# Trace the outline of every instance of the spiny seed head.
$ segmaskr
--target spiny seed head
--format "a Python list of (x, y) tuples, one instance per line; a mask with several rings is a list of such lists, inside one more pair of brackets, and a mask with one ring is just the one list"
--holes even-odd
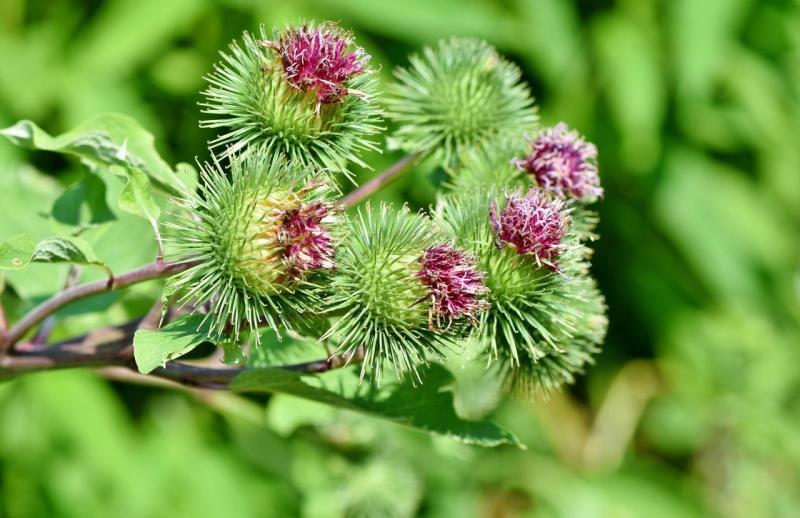
[(320, 26), (306, 25), (276, 31), (270, 36), (261, 28), (260, 39), (245, 31), (241, 43), (234, 41), (206, 79), (209, 85), (202, 93), (204, 100), (200, 103), (207, 118), (201, 121), (201, 127), (220, 128), (220, 134), (208, 144), (213, 148), (224, 148), (223, 155), (254, 153), (266, 156), (279, 155), (293, 162), (317, 169), (348, 173), (348, 161), (368, 168), (360, 158), (361, 152), (379, 149), (370, 137), (384, 129), (379, 126), (381, 111), (375, 100), (377, 80), (372, 70), (367, 67), (368, 56), (359, 48), (354, 48), (353, 37), (329, 22)]
[(418, 377), (417, 366), (426, 363), (430, 355), (440, 355), (443, 345), (450, 339), (445, 330), (431, 328), (429, 321), (432, 310), (429, 290), (419, 275), (422, 266), (420, 258), (426, 250), (441, 241), (428, 218), (421, 214), (413, 214), (405, 207), (399, 211), (388, 205), (381, 205), (379, 209), (367, 207), (350, 220), (347, 239), (336, 253), (336, 271), (329, 286), (331, 294), (326, 306), (331, 311), (342, 314), (326, 335), (337, 341), (340, 349), (350, 352), (362, 347), (364, 354), (361, 376), (369, 375), (380, 382), (383, 366), (391, 367), (398, 377), (409, 372)]
[(549, 200), (539, 189), (530, 189), (524, 197), (516, 191), (506, 197), (505, 207), (500, 212), (494, 203), (489, 210), (489, 218), (493, 227), (498, 246), (511, 245), (519, 254), (532, 256), (538, 265), (545, 265), (551, 268), (556, 268), (556, 261), (564, 247), (562, 241), (569, 225), (569, 216), (564, 210), (563, 200)]
[(448, 244), (439, 244), (426, 249), (420, 259), (421, 268), (417, 274), (429, 291), (432, 319), (440, 328), (443, 322), (450, 322), (454, 319), (464, 317), (474, 322), (476, 313), (486, 308), (486, 302), (482, 298), (488, 291), (484, 282), (484, 275), (478, 268), (476, 259), (472, 254)]
[(211, 302), (214, 307), (208, 318), (212, 321), (211, 330), (219, 335), (231, 333), (237, 338), (242, 325), (253, 331), (263, 322), (279, 332), (281, 327), (291, 328), (293, 315), (309, 311), (314, 291), (307, 280), (309, 276), (333, 268), (335, 234), (339, 217), (332, 205), (332, 190), (324, 180), (313, 177), (313, 172), (288, 164), (281, 157), (267, 158), (248, 155), (244, 157), (232, 157), (230, 171), (226, 173), (218, 164), (204, 166), (201, 172), (203, 179), (199, 194), (188, 194), (181, 202), (189, 214), (176, 225), (174, 241), (177, 259), (198, 264), (176, 276), (173, 286), (184, 291), (182, 302), (198, 307)]
[(479, 324), (473, 336), (478, 340), (480, 352), (505, 380), (508, 388), (518, 392), (547, 392), (573, 380), (592, 359), (605, 335), (605, 302), (589, 272), (589, 250), (580, 242), (570, 227), (562, 242), (564, 246), (558, 258), (558, 271), (541, 267), (527, 255), (520, 255), (514, 246), (495, 247), (496, 232), (486, 213), (505, 196), (493, 188), (488, 189), (448, 195), (439, 198), (434, 213), (435, 221), (455, 239), (454, 244), (475, 254), (485, 278), (489, 307), (479, 314)]
[(351, 92), (346, 85), (355, 76), (364, 73), (366, 65), (370, 58), (361, 47), (355, 47), (352, 34), (344, 31), (332, 23), (326, 23), (316, 27), (307, 25), (287, 29), (276, 41), (263, 41), (264, 46), (272, 49), (279, 55), (282, 68), (287, 81), (294, 87), (304, 91), (314, 93), (321, 104), (327, 104), (339, 102)]
[(595, 145), (586, 141), (577, 131), (571, 130), (562, 122), (554, 127), (547, 129), (530, 142), (531, 152), (527, 157), (515, 160), (515, 165), (531, 175), (540, 188), (563, 199), (573, 198), (585, 202), (591, 202), (603, 196), (603, 190), (600, 186), (597, 163), (597, 150)]
[(486, 148), (500, 139), (530, 131), (536, 126), (538, 120), (532, 97), (527, 87), (522, 82), (520, 69), (501, 57), (495, 49), (484, 41), (468, 38), (453, 38), (440, 41), (436, 47), (425, 48), (421, 56), (411, 56), (409, 68), (398, 68), (395, 73), (397, 82), (389, 87), (388, 114), (399, 126), (390, 141), (391, 146), (411, 152), (440, 152), (446, 166), (454, 165), (463, 151), (475, 148)]

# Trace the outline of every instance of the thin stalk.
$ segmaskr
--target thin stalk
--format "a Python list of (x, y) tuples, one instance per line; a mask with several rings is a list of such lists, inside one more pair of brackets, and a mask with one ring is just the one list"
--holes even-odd
[(393, 181), (406, 172), (419, 156), (422, 153), (416, 152), (407, 155), (396, 162), (380, 174), (357, 188), (344, 197), (340, 202), (343, 207), (348, 208), (356, 205)]
[(8, 323), (4, 308), (0, 300), (0, 339), (5, 336), (5, 335), (8, 330)]
[(30, 311), (17, 322), (8, 332), (0, 354), (4, 353), (30, 330), (49, 316), (65, 306), (75, 301), (101, 293), (124, 288), (137, 283), (160, 278), (175, 274), (191, 267), (195, 264), (190, 262), (178, 263), (171, 263), (157, 261), (115, 277), (111, 281), (103, 280), (87, 283), (69, 288), (55, 295)]
[[(42, 345), (46, 344), (56, 324), (56, 319), (55, 315), (50, 315), (44, 320), (32, 341), (33, 345)], [(74, 286), (79, 282), (82, 270), (79, 265), (71, 265), (68, 271), (66, 279), (62, 291), (66, 290)]]

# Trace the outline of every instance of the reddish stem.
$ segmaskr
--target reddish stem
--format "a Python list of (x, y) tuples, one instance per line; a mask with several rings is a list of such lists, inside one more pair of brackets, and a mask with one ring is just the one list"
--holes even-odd
[(405, 156), (393, 164), (382, 173), (357, 188), (344, 197), (339, 203), (347, 209), (348, 208), (356, 205), (396, 179), (408, 170), (408, 169), (421, 154), (417, 152)]

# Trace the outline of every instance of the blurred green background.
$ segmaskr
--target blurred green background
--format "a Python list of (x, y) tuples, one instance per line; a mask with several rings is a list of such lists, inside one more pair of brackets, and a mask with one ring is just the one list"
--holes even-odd
[[(351, 516), (505, 517), (528, 516), (796, 516), (800, 511), (800, 21), (800, 2), (787, 0), (311, 0), (296, 1), (204, 0), (0, 0), (0, 127), (27, 117), (55, 134), (102, 110), (129, 113), (155, 134), (160, 152), (172, 163), (206, 158), (205, 141), (213, 135), (197, 128), (199, 90), (220, 49), (245, 29), (306, 18), (337, 20), (353, 29), (388, 81), (392, 68), (421, 46), (452, 34), (484, 37), (521, 66), (539, 102), (544, 124), (565, 120), (598, 144), (606, 198), (599, 205), (602, 220), (594, 270), (610, 306), (610, 334), (596, 366), (566, 393), (536, 402), (506, 401), (495, 417), (520, 435), (529, 450), (474, 448), (278, 395), (264, 407), (219, 394), (202, 397), (112, 382), (89, 372), (60, 372), (31, 376), (0, 386), (0, 517)], [(0, 141), (0, 200), (16, 197), (47, 210), (53, 186), (30, 173), (29, 163), (61, 184), (69, 184), (78, 166), (51, 154), (25, 152)], [(425, 207), (433, 192), (421, 169), (380, 195)], [(390, 154), (370, 158), (377, 170), (397, 157)], [(120, 245), (122, 261), (130, 256), (135, 239)]]

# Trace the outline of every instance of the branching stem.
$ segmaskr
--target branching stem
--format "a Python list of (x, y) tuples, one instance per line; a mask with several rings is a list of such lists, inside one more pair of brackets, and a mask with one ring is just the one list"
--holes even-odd
[(407, 155), (396, 162), (389, 167), (383, 172), (357, 188), (344, 197), (340, 202), (343, 207), (348, 208), (356, 205), (393, 181), (407, 171), (420, 155), (418, 151)]
[[(19, 347), (0, 361), (0, 379), (8, 378), (39, 371), (86, 367), (125, 367), (134, 371), (132, 341), (134, 332), (142, 326), (142, 319), (137, 319), (121, 325), (102, 329), (83, 336), (67, 340), (48, 346), (40, 346), (30, 343), (20, 343)], [(248, 368), (217, 367), (173, 361), (151, 372), (150, 376), (172, 380), (183, 385), (217, 389), (224, 388), (239, 374)], [(358, 349), (351, 354), (336, 354), (329, 357), (302, 363), (274, 366), (273, 368), (309, 373), (320, 373), (363, 361), (363, 350)]]
[(75, 301), (97, 294), (124, 288), (134, 284), (171, 275), (192, 267), (194, 263), (189, 262), (177, 263), (171, 263), (160, 261), (155, 262), (117, 276), (110, 283), (106, 280), (102, 280), (75, 286), (60, 292), (33, 309), (19, 320), (8, 332), (3, 348), (0, 353), (4, 353), (30, 330), (46, 318), (65, 306)]

